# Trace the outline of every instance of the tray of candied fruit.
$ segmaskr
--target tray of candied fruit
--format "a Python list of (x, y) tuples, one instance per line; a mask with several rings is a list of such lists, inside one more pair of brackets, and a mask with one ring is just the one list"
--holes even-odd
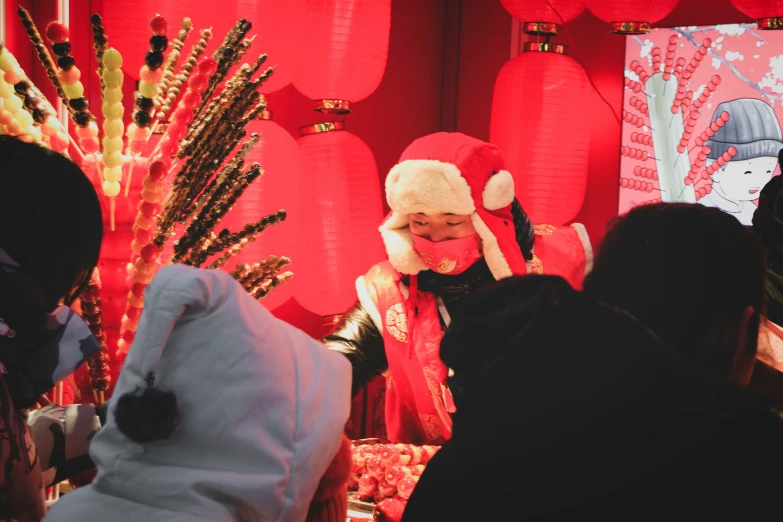
[(377, 522), (399, 522), (407, 502), (428, 462), (440, 448), (440, 446), (403, 444), (394, 444), (382, 439), (362, 439), (353, 441), (352, 454), (352, 472), (349, 484), (349, 506), (352, 511), (371, 513)]

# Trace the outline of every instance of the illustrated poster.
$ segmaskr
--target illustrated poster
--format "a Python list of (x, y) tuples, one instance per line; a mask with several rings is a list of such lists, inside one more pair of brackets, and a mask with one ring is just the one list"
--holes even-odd
[(778, 153), (783, 147), (783, 136), (780, 123), (783, 119), (783, 31), (759, 31), (754, 23), (716, 26), (657, 29), (647, 35), (627, 37), (621, 156), (619, 213), (623, 213), (638, 205), (660, 201), (697, 203), (718, 208), (737, 217), (743, 224), (750, 225), (760, 191), (778, 171)]

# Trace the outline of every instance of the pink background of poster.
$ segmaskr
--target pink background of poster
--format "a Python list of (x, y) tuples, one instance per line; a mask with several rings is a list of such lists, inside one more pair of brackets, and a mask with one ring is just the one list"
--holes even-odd
[[(711, 39), (712, 45), (694, 72), (687, 85), (687, 90), (694, 91), (694, 101), (716, 74), (720, 77), (720, 83), (701, 108), (689, 141), (689, 153), (692, 163), (701, 149), (695, 145), (695, 140), (710, 124), (716, 108), (722, 102), (743, 98), (756, 98), (771, 105), (779, 121), (783, 123), (783, 31), (759, 31), (754, 24), (731, 24), (721, 26), (656, 29), (647, 35), (628, 37), (626, 48), (625, 77), (626, 85), (623, 102), (624, 116), (622, 135), (622, 146), (645, 151), (651, 156), (655, 155), (654, 148), (631, 140), (633, 132), (652, 136), (649, 117), (638, 110), (641, 102), (647, 102), (643, 84), (641, 92), (633, 92), (634, 83), (628, 84), (628, 80), (639, 83), (640, 77), (629, 67), (633, 61), (638, 61), (648, 74), (653, 74), (653, 48), (660, 48), (662, 61), (666, 56), (666, 49), (673, 34), (678, 37), (674, 59), (684, 57), (689, 64), (706, 38)], [(652, 178), (649, 172), (640, 173), (638, 167), (656, 170), (656, 160), (650, 156), (646, 161), (629, 155), (627, 149), (624, 155), (621, 151), (619, 213), (624, 213), (637, 205), (655, 201), (661, 197), (659, 180)], [(700, 189), (710, 183), (700, 175), (704, 169), (700, 167), (695, 186)], [(680, 140), (681, 133), (667, 133), (670, 139)], [(634, 116), (641, 119), (644, 125), (633, 124)]]

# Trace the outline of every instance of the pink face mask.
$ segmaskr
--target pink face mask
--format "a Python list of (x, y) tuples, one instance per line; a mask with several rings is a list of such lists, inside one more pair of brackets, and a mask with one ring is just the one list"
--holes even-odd
[(420, 236), (413, 234), (414, 244), (414, 249), (420, 256), (425, 265), (434, 271), (441, 274), (456, 275), (465, 271), (483, 256), (480, 247), (480, 240), (477, 233), (467, 237), (439, 242), (433, 242)]

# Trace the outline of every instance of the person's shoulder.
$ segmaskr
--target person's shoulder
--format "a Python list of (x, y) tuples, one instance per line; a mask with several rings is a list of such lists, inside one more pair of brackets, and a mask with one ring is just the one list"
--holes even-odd
[(398, 279), (401, 277), (399, 272), (394, 268), (388, 260), (377, 263), (368, 270), (364, 276), (365, 279), (373, 279), (386, 276)]

